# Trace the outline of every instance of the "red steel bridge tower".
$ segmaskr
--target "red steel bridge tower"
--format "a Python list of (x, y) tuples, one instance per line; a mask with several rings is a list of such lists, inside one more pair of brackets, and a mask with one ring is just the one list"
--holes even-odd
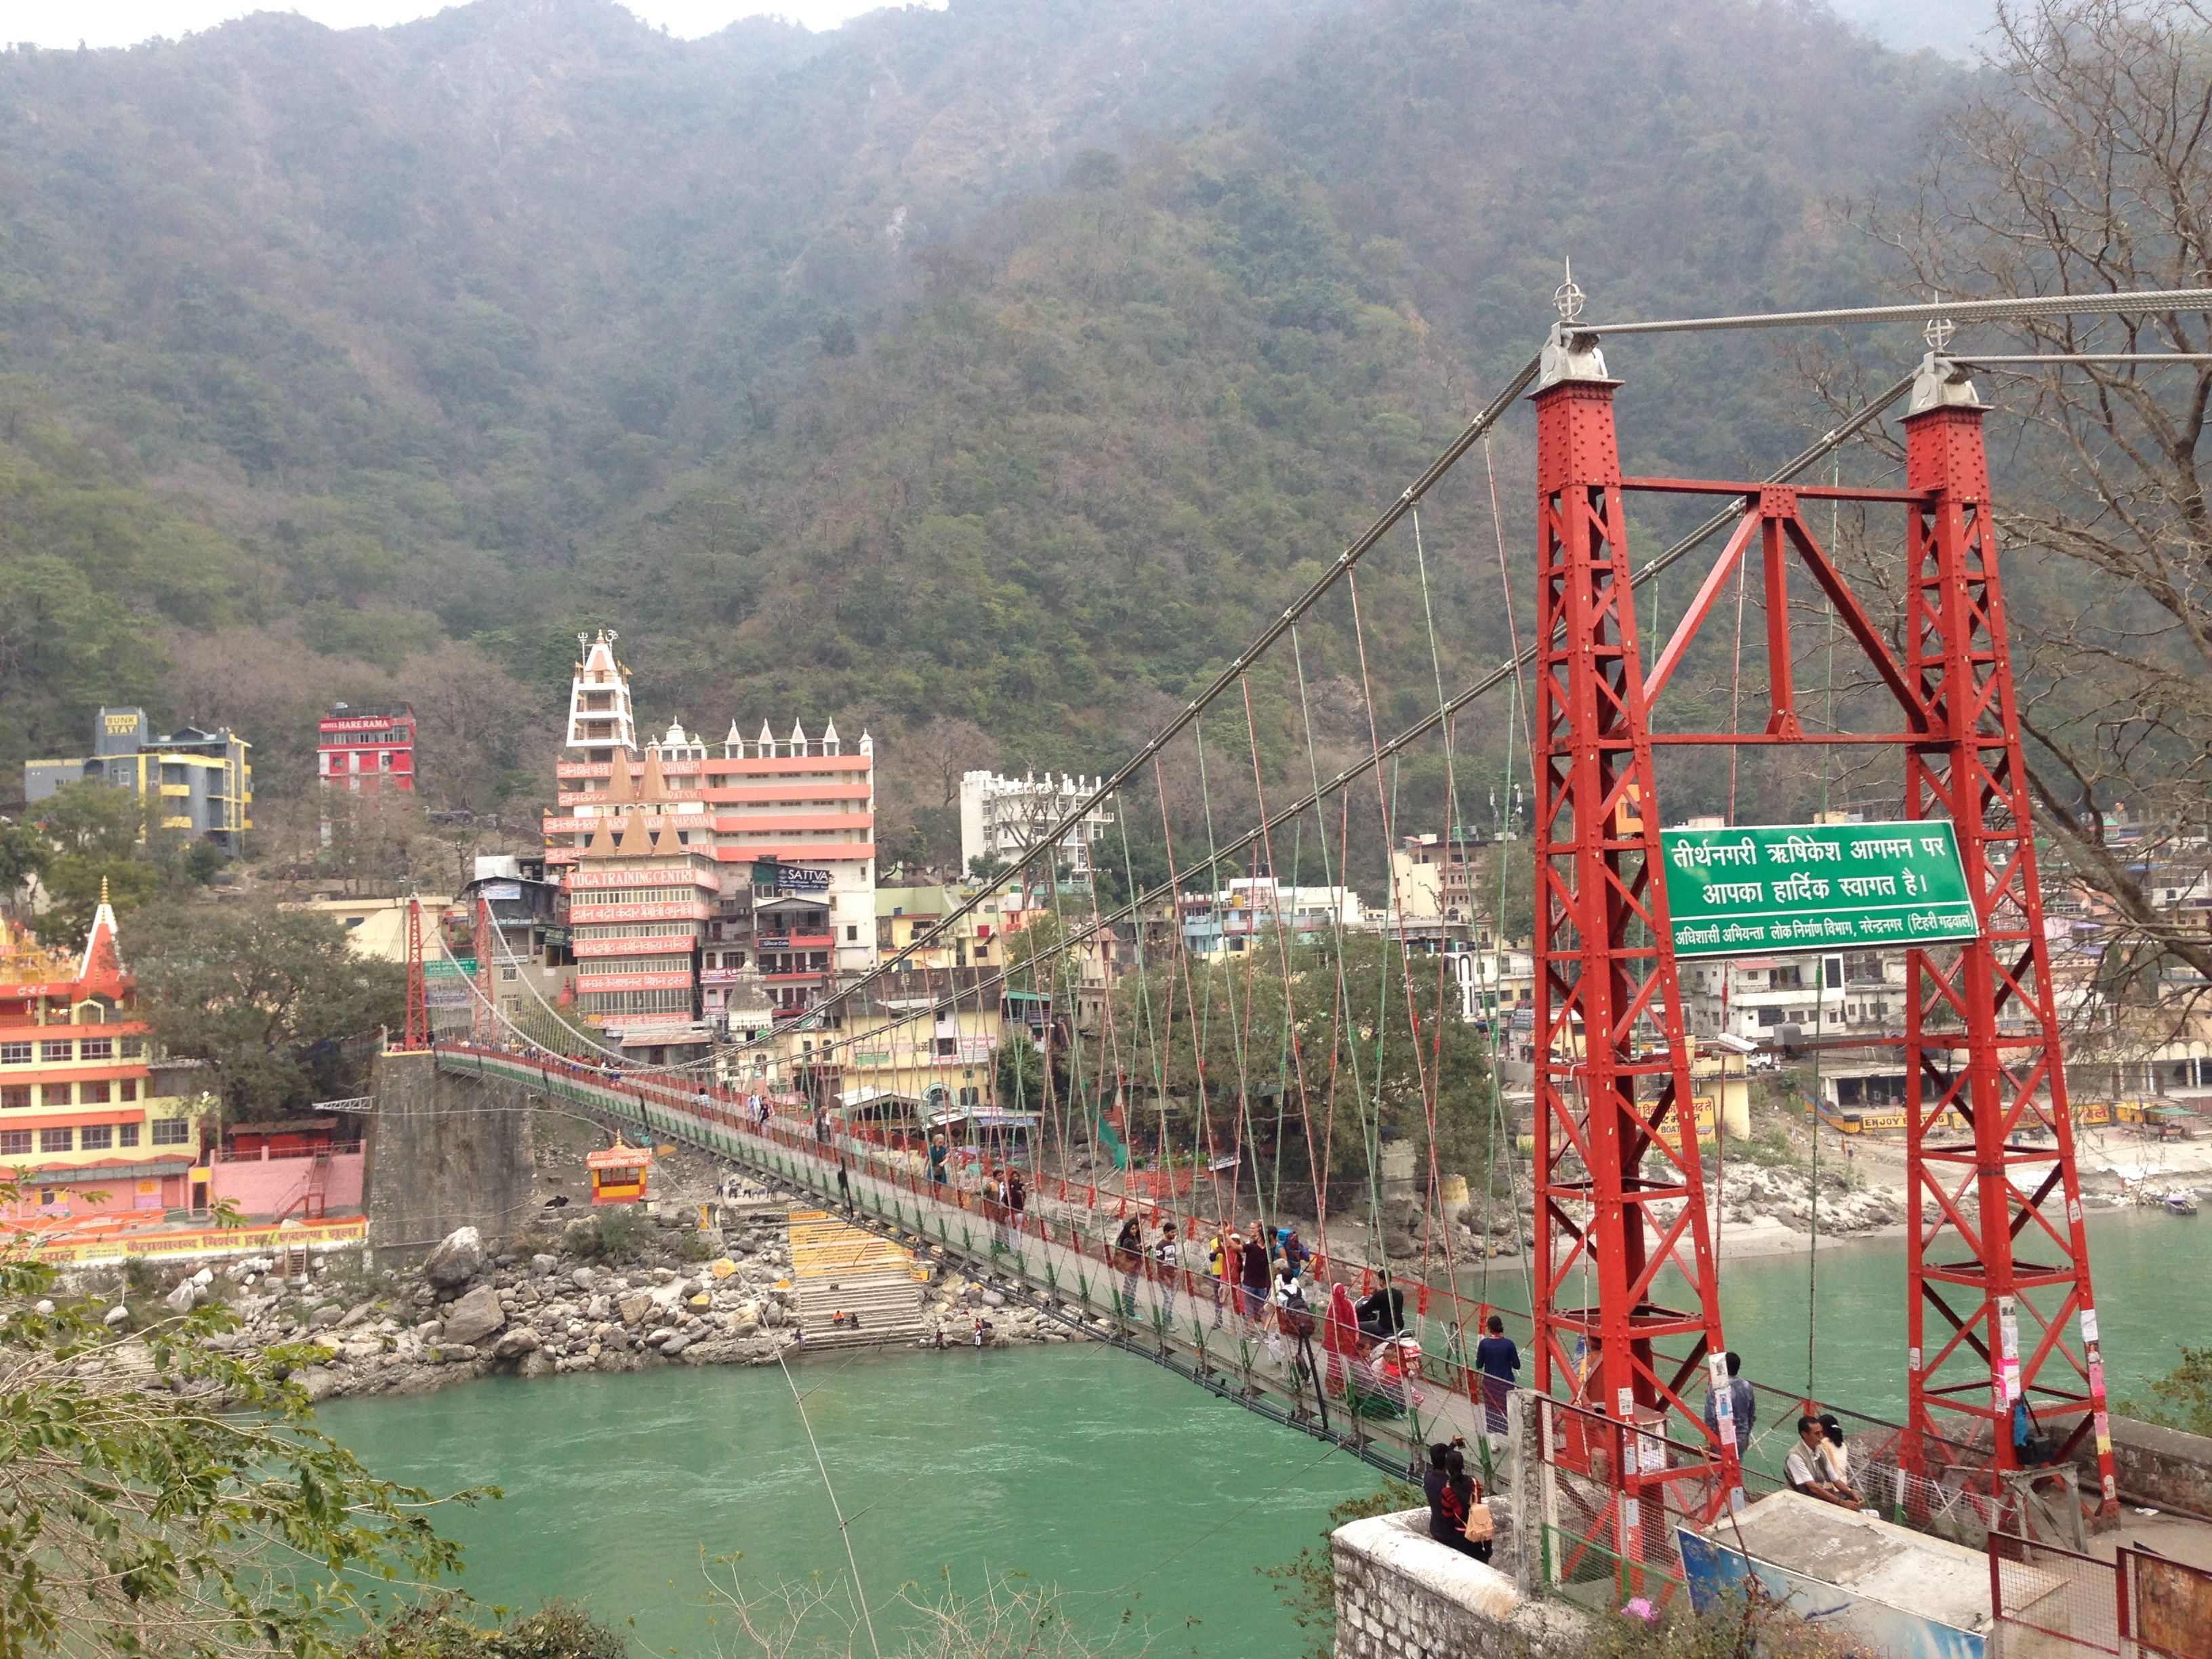
[[(1740, 1478), (1733, 1429), (1711, 1430), (1692, 1383), (1723, 1352), (1717, 1273), (1697, 1146), (1682, 1006), (1661, 864), (1656, 745), (1870, 744), (1903, 751), (1905, 817), (1953, 821), (1980, 931), (1972, 943), (1911, 951), (1909, 1184), (1919, 1221), (1910, 1240), (1909, 1422), (1897, 1455), (1908, 1474), (1968, 1468), (1991, 1497), (2017, 1462), (2011, 1424), (2022, 1398), (2067, 1458), (2093, 1436), (2106, 1508), (2115, 1496), (2097, 1330), (2018, 730), (1978, 404), (1961, 364), (1931, 350), (1911, 387), (1906, 489), (1897, 490), (1623, 477), (1609, 379), (1596, 337), (1569, 315), (1546, 347), (1536, 386), (1539, 587), (1534, 684), (1536, 1388), (1605, 1415), (1621, 1444), (1671, 1443), (1664, 1458), (1615, 1456), (1613, 1548), (1633, 1564), (1650, 1528), (1717, 1515)], [(1763, 721), (1743, 732), (1653, 730), (1652, 709), (1739, 565), (1754, 556), (1765, 600), (1769, 706)], [(1637, 632), (1624, 500), (1638, 489), (1736, 498), (1739, 517), (1693, 599), (1648, 669)], [(1793, 568), (1821, 592), (1897, 711), (1884, 731), (1807, 731), (1791, 671), (1789, 586)], [(1912, 579), (1902, 661), (1814, 535), (1800, 505), (1835, 500), (1888, 504), (1903, 512)]]

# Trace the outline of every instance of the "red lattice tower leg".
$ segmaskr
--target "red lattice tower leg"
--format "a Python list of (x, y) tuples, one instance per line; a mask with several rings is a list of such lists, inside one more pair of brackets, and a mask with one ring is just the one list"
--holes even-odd
[[(1666, 1511), (1710, 1521), (1738, 1482), (1736, 1448), (1712, 1433), (1684, 1394), (1722, 1345), (1716, 1270), (1695, 1139), (1688, 1054), (1661, 868), (1651, 744), (1636, 631), (1611, 381), (1593, 343), (1562, 335), (1548, 349), (1537, 393), (1540, 566), (1536, 700), (1535, 939), (1536, 1386), (1546, 1394), (1577, 1392), (1577, 1346), (1589, 1357), (1585, 1399), (1619, 1425), (1642, 1424), (1674, 1443), (1674, 1465), (1644, 1477), (1613, 1468), (1621, 1556), (1643, 1559), (1641, 1533), (1673, 1524)], [(1671, 1262), (1690, 1285), (1690, 1306), (1662, 1306), (1654, 1281)]]
[[(1910, 1255), (1908, 1469), (1943, 1459), (1923, 1434), (1968, 1443), (1992, 1436), (1997, 1470), (2019, 1467), (2010, 1422), (2022, 1394), (2067, 1461), (2093, 1435), (2105, 1510), (2117, 1500), (2104, 1380), (2007, 635), (1979, 405), (1963, 378), (1937, 374), (1930, 362), (1907, 416), (1909, 489), (1923, 495), (1911, 509), (1907, 667), (1928, 708), (1927, 740), (1907, 750), (1907, 816), (1952, 818), (1982, 937), (1956, 951), (1909, 951), (1908, 1188), (1916, 1217)], [(1949, 1109), (1966, 1121), (1968, 1139), (1940, 1127)], [(2049, 1141), (2029, 1144), (2021, 1132), (2039, 1127)]]
[(424, 945), (422, 906), (419, 896), (410, 896), (407, 906), (407, 980), (404, 1046), (408, 1051), (419, 1051), (430, 1048), (430, 1031), (424, 975)]

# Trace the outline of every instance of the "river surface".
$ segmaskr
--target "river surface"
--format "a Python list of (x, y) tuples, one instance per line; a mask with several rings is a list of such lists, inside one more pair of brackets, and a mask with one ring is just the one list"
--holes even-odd
[[(847, 1516), (853, 1552), (880, 1626), (896, 1622), (901, 1584), (938, 1585), (947, 1567), (963, 1592), (1002, 1572), (1058, 1587), (1066, 1613), (1099, 1632), (1127, 1616), (1147, 1625), (1158, 1651), (1290, 1659), (1308, 1644), (1256, 1567), (1286, 1561), (1318, 1536), (1334, 1502), (1376, 1490), (1376, 1473), (1113, 1349), (1057, 1346), (979, 1353), (823, 1355), (793, 1368), (806, 1415), (776, 1368), (672, 1368), (639, 1374), (479, 1382), (411, 1399), (331, 1401), (320, 1423), (383, 1475), (441, 1490), (495, 1483), (507, 1496), (441, 1522), (468, 1547), (465, 1587), (482, 1603), (530, 1607), (557, 1593), (583, 1600), (601, 1620), (630, 1627), (643, 1651), (702, 1656), (748, 1651), (710, 1601), (702, 1560), (742, 1553), (734, 1571), (750, 1586), (848, 1571), (808, 1426)], [(2212, 1343), (2212, 1222), (2147, 1214), (2095, 1216), (2089, 1225), (2111, 1389), (2122, 1398), (2177, 1364), (2181, 1343)], [(1818, 1255), (1816, 1392), (1832, 1403), (1890, 1419), (1901, 1414), (1905, 1302), (1901, 1240), (1824, 1245)], [(1804, 1255), (1729, 1261), (1723, 1272), (1723, 1311), (1729, 1338), (1758, 1381), (1795, 1390), (1805, 1383), (1809, 1262)], [(1519, 1280), (1511, 1270), (1492, 1282), (1501, 1304)]]

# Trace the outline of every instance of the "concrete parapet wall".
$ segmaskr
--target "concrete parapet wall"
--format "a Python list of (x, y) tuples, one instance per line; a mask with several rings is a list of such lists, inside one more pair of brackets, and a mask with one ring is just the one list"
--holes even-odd
[(1522, 1659), (1528, 1655), (1569, 1656), (1586, 1650), (1592, 1633), (1587, 1615), (1563, 1603), (1524, 1598), (1510, 1575), (1437, 1542), (1427, 1536), (1428, 1510), (1418, 1509), (1347, 1523), (1332, 1535), (1336, 1626), (1334, 1650), (1338, 1659)]
[[(2212, 1438), (2144, 1423), (2116, 1414), (2110, 1418), (2117, 1486), (2124, 1501), (2212, 1517)], [(2081, 1463), (2084, 1492), (2094, 1492), (2096, 1476), (2093, 1444)]]
[(461, 1225), (474, 1225), (488, 1241), (505, 1240), (530, 1219), (533, 1166), (528, 1091), (520, 1085), (440, 1073), (430, 1054), (380, 1055), (374, 1070), (376, 1107), (369, 1121), (364, 1182), (369, 1243), (375, 1249), (404, 1252), (428, 1248)]

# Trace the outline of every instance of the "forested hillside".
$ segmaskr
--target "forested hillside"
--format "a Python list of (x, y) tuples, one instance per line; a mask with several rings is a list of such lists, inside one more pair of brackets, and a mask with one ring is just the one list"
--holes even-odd
[[(1836, 218), (1838, 202), (1908, 166), (1948, 69), (1886, 53), (1819, 9), (1730, 0), (957, 0), (950, 10), (881, 13), (824, 36), (757, 21), (698, 43), (670, 40), (598, 0), (481, 0), (418, 25), (339, 33), (274, 15), (134, 52), (0, 55), (0, 367), (11, 374), (0, 530), (0, 791), (26, 749), (72, 748), (92, 703), (130, 696), (173, 719), (236, 720), (258, 744), (264, 795), (296, 788), (308, 711), (325, 696), (392, 691), (452, 706), (440, 793), (480, 809), (544, 788), (543, 738), (580, 625), (621, 626), (647, 719), (848, 718), (876, 726), (902, 787), (928, 722), (971, 721), (1007, 759), (1096, 768), (1328, 557), (1540, 339), (1564, 256), (1606, 311), (1734, 309), (1856, 297), (1869, 255)], [(1632, 443), (1675, 465), (1730, 470), (1796, 447), (1806, 420), (1762, 341), (1624, 352)], [(1496, 553), (1480, 482), (1435, 507), (1444, 652), (1452, 666), (1497, 659), (1504, 621), (1474, 552)], [(1523, 493), (1510, 440), (1498, 459), (1514, 520)]]

